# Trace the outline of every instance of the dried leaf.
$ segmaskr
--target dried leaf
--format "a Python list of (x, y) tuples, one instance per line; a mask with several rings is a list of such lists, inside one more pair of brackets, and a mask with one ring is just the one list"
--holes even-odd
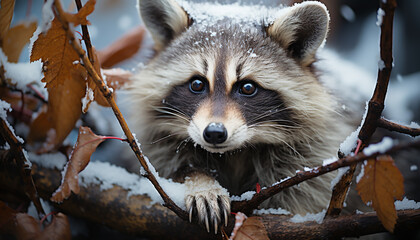
[(12, 226), (14, 222), (14, 218), (17, 212), (6, 205), (4, 202), (0, 201), (0, 232), (5, 233), (9, 233), (10, 235), (11, 226)]
[(1, 0), (0, 3), (1, 8), (0, 9), (0, 42), (1, 42), (9, 29), (13, 15), (14, 10), (15, 0)]
[(74, 26), (76, 26), (80, 24), (83, 25), (90, 25), (90, 22), (85, 18), (94, 11), (95, 3), (96, 5), (96, 0), (88, 0), (84, 6), (75, 14), (68, 13), (66, 12), (64, 13), (66, 20), (74, 24)]
[(8, 58), (8, 62), (14, 62), (14, 63), (18, 62), (22, 49), (26, 45), (36, 29), (37, 25), (37, 21), (33, 21), (29, 22), (25, 22), (17, 25), (10, 29), (5, 35), (3, 39), (2, 46), (3, 51)]
[(262, 222), (261, 223), (260, 217), (248, 217), (243, 224), (239, 229), (235, 237), (233, 238), (236, 240), (251, 240), (249, 239), (256, 240), (269, 240), (267, 232), (265, 227)]
[(53, 215), (52, 222), (45, 228), (37, 239), (37, 240), (56, 239), (65, 240), (69, 240), (71, 239), (71, 235), (70, 226), (67, 216), (61, 213), (56, 214), (58, 215)]
[(144, 36), (145, 30), (143, 26), (140, 26), (135, 28), (116, 41), (106, 48), (99, 52), (99, 58), (102, 68), (110, 68), (115, 65), (131, 57), (138, 52), (141, 46), (142, 41)]
[[(88, 87), (93, 90), (94, 96), (94, 100), (100, 105), (105, 107), (109, 107), (109, 105), (105, 97), (104, 97), (94, 81), (91, 76), (87, 76), (88, 82)], [(97, 53), (95, 48), (93, 46), (92, 50), (93, 58), (93, 66), (95, 70), (102, 79), (101, 69), (100, 66), (100, 62), (99, 62)], [(85, 113), (87, 112), (87, 109), (82, 111)], [(88, 107), (91, 101), (89, 101), (87, 105)]]
[(46, 34), (40, 34), (35, 42), (34, 42), (30, 59), (31, 61), (35, 61), (41, 59), (43, 63), (44, 73), (44, 77), (41, 81), (46, 82), (46, 87), (50, 89), (62, 84), (67, 81), (71, 81), (73, 73), (75, 70), (75, 65), (72, 63), (80, 59), (77, 53), (70, 44), (65, 30), (63, 30), (62, 25), (59, 20), (55, 18), (51, 23), (51, 27)]
[(101, 142), (104, 141), (103, 137), (97, 135), (92, 132), (90, 128), (81, 126), (79, 129), (79, 133), (78, 138), (73, 151), (70, 157), (69, 161), (65, 170), (64, 178), (60, 186), (52, 196), (51, 200), (55, 202), (61, 202), (70, 196), (71, 191), (78, 195), (80, 189), (78, 183), (78, 174), (86, 167), (90, 160), (91, 156)]
[(111, 86), (114, 90), (121, 89), (125, 88), (126, 85), (131, 82), (131, 79), (133, 75), (130, 71), (127, 71), (120, 68), (113, 68), (111, 69), (102, 69), (102, 75), (104, 76), (107, 83), (110, 88)]
[(357, 190), (362, 199), (366, 203), (371, 202), (374, 209), (377, 213), (378, 217), (384, 226), (388, 231), (393, 232), (395, 224), (396, 224), (397, 216), (394, 203), (395, 199), (401, 200), (404, 194), (403, 176), (399, 170), (395, 165), (393, 159), (389, 156), (383, 156), (376, 160), (372, 159), (367, 161), (367, 163), (364, 167), (364, 174), (363, 176), (357, 185)]
[(64, 140), (74, 127), (76, 122), (80, 118), (82, 105), (81, 100), (85, 93), (86, 82), (83, 79), (83, 74), (84, 68), (79, 65), (74, 65), (71, 73), (72, 75), (65, 81), (61, 84), (54, 87), (48, 87), (49, 98), (47, 110), (43, 109), (36, 119), (32, 123), (30, 127), (30, 132), (28, 138), (28, 142), (41, 141), (46, 142), (39, 152), (46, 152), (57, 148)]
[(36, 239), (36, 237), (40, 234), (41, 230), (41, 228), (39, 222), (31, 216), (25, 213), (17, 213), (15, 217), (15, 221), (14, 225), (13, 234), (16, 238), (17, 239)]

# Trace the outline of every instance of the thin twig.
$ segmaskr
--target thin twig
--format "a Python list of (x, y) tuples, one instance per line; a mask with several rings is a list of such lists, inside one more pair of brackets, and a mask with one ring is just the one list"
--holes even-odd
[(392, 122), (384, 118), (380, 118), (378, 121), (378, 127), (380, 127), (386, 129), (390, 131), (393, 131), (409, 135), (413, 137), (419, 136), (420, 134), (420, 128), (413, 128), (399, 124)]
[(45, 216), (45, 212), (41, 204), (39, 196), (32, 177), (31, 172), (31, 167), (22, 147), (22, 143), (17, 139), (12, 129), (11, 130), (5, 119), (0, 118), (0, 129), (1, 134), (6, 141), (10, 146), (11, 153), (16, 162), (19, 169), (20, 174), (24, 182), (25, 193), (29, 199), (33, 202), (38, 214), (39, 218), (41, 219)]
[(71, 30), (70, 30), (68, 21), (64, 17), (64, 11), (59, 0), (55, 0), (54, 3), (56, 14), (57, 19), (61, 22), (63, 29), (65, 30), (70, 43), (79, 56), (83, 61), (83, 65), (91, 77), (97, 85), (103, 95), (107, 100), (120, 124), (128, 140), (128, 143), (138, 159), (141, 165), (147, 173), (146, 176), (154, 186), (164, 201), (166, 207), (170, 209), (183, 219), (186, 220), (189, 218), (187, 212), (183, 210), (172, 201), (162, 188), (156, 178), (151, 172), (142, 152), (131, 132), (117, 105), (113, 96), (113, 93), (104, 82), (95, 70), (92, 64), (89, 60), (85, 52), (76, 40)]
[(265, 200), (287, 188), (294, 186), (304, 181), (314, 178), (343, 167), (349, 166), (367, 159), (375, 158), (381, 155), (385, 155), (397, 152), (401, 150), (413, 148), (420, 148), (420, 139), (412, 142), (400, 144), (393, 147), (384, 152), (376, 152), (372, 154), (368, 155), (364, 154), (363, 151), (355, 155), (342, 158), (338, 159), (338, 160), (327, 165), (317, 167), (307, 171), (302, 171), (297, 173), (296, 175), (281, 182), (265, 189), (261, 190), (260, 193), (256, 193), (249, 201), (232, 202), (232, 209), (234, 212), (238, 211), (248, 213), (257, 207)]
[[(370, 139), (378, 126), (378, 121), (380, 118), (384, 108), (384, 104), (393, 63), (392, 50), (393, 28), (393, 23), (394, 13), (396, 6), (396, 0), (390, 0), (386, 1), (380, 0), (380, 8), (384, 10), (385, 14), (382, 19), (381, 27), (380, 46), (380, 61), (382, 61), (379, 65), (377, 81), (373, 95), (368, 105), (368, 111), (364, 122), (358, 136), (358, 137), (362, 142), (361, 150), (362, 149), (369, 144)], [(327, 212), (326, 217), (331, 216), (338, 216), (343, 208), (343, 204), (347, 195), (357, 164), (353, 164), (350, 168), (343, 176), (333, 189), (333, 193)]]
[[(81, 25), (83, 35), (82, 37), (84, 41), (87, 51), (88, 57), (92, 65), (94, 65), (94, 59), (92, 51), (92, 46), (91, 42), (90, 37), (87, 26), (85, 25)], [(78, 11), (82, 8), (82, 5), (81, 0), (75, 0)]]

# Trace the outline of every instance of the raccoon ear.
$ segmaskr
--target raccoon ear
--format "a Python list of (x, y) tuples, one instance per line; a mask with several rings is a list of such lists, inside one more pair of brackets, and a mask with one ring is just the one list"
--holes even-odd
[(296, 59), (303, 65), (309, 65), (314, 61), (314, 57), (317, 50), (325, 40), (328, 31), (329, 21), (329, 14), (324, 4), (314, 1), (308, 1), (296, 5), (285, 11), (285, 14), (275, 20), (266, 30), (268, 35), (282, 46), (290, 55)]
[(178, 35), (184, 31), (190, 24), (192, 20), (190, 19), (188, 15), (178, 3), (174, 0), (139, 0), (139, 6), (140, 14), (145, 25), (151, 34), (153, 39), (155, 43), (155, 49), (158, 51), (162, 50), (166, 45)]

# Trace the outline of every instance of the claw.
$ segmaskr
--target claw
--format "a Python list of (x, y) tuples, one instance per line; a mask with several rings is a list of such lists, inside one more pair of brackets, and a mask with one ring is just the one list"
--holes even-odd
[(192, 221), (193, 209), (192, 205), (190, 208), (189, 215), (189, 221), (191, 224)]
[(209, 226), (209, 222), (207, 216), (205, 219), (205, 225), (208, 233), (209, 232), (210, 232)]
[(227, 212), (228, 211), (224, 210), (224, 214), (225, 226), (229, 225), (228, 224), (228, 217)]
[(215, 218), (214, 220), (214, 224), (215, 234), (217, 234), (218, 226), (217, 220)]

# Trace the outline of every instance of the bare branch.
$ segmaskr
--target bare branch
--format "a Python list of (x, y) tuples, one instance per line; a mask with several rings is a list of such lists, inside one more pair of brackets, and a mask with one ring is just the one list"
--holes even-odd
[(261, 190), (260, 193), (256, 193), (249, 201), (232, 202), (232, 211), (238, 211), (246, 213), (250, 213), (254, 209), (255, 209), (264, 201), (270, 197), (280, 192), (284, 189), (294, 186), (306, 180), (314, 178), (343, 167), (349, 166), (367, 159), (376, 158), (377, 156), (391, 154), (400, 151), (404, 149), (415, 148), (420, 148), (420, 140), (419, 140), (408, 143), (400, 144), (393, 147), (382, 153), (378, 152), (368, 155), (366, 155), (362, 152), (356, 155), (352, 156), (348, 156), (340, 159), (327, 165), (322, 166), (311, 169), (312, 170), (298, 172), (295, 176), (283, 181), (268, 188)]
[(12, 129), (11, 130), (5, 119), (0, 118), (0, 129), (1, 134), (6, 141), (10, 146), (12, 156), (15, 160), (18, 167), (19, 168), (19, 172), (24, 182), (24, 191), (27, 197), (33, 202), (36, 209), (38, 213), (40, 219), (45, 216), (45, 212), (41, 204), (38, 193), (31, 175), (31, 167), (32, 166), (28, 165), (29, 161), (26, 156), (22, 147), (22, 142), (18, 141)]
[[(384, 10), (385, 14), (383, 17), (381, 25), (380, 48), (380, 61), (376, 86), (372, 97), (368, 105), (368, 111), (365, 120), (359, 133), (358, 137), (363, 143), (360, 149), (362, 149), (369, 143), (370, 139), (378, 126), (378, 120), (380, 119), (383, 109), (389, 81), (392, 69), (393, 59), (392, 55), (393, 23), (394, 13), (396, 6), (396, 0), (391, 0), (385, 1), (379, 0), (380, 4), (380, 8)], [(326, 216), (337, 216), (340, 214), (345, 199), (356, 168), (356, 164), (351, 166), (347, 172), (334, 187), (332, 197), (327, 212)]]
[(411, 136), (414, 137), (419, 136), (420, 134), (420, 128), (413, 128), (395, 123), (388, 120), (384, 118), (380, 118), (378, 121), (378, 127), (380, 127), (388, 130), (406, 134)]
[[(86, 48), (88, 56), (89, 59), (92, 65), (94, 65), (94, 59), (92, 51), (92, 46), (91, 42), (90, 37), (87, 26), (85, 25), (81, 25), (82, 31), (83, 36), (82, 36), (85, 43)], [(82, 5), (81, 0), (75, 0), (78, 11), (82, 8)]]
[(147, 162), (144, 157), (141, 150), (131, 132), (117, 105), (113, 96), (113, 93), (104, 82), (95, 70), (92, 64), (87, 57), (85, 52), (76, 40), (71, 30), (70, 30), (68, 21), (64, 18), (64, 11), (59, 0), (54, 0), (54, 6), (56, 11), (56, 15), (57, 19), (62, 23), (63, 28), (66, 32), (72, 46), (79, 56), (83, 61), (83, 65), (89, 74), (97, 85), (103, 95), (107, 100), (120, 124), (128, 140), (128, 143), (138, 159), (141, 165), (147, 173), (145, 176), (149, 179), (160, 195), (165, 202), (165, 206), (172, 210), (180, 217), (185, 220), (189, 219), (187, 213), (174, 203), (164, 191), (155, 177), (150, 170)]

